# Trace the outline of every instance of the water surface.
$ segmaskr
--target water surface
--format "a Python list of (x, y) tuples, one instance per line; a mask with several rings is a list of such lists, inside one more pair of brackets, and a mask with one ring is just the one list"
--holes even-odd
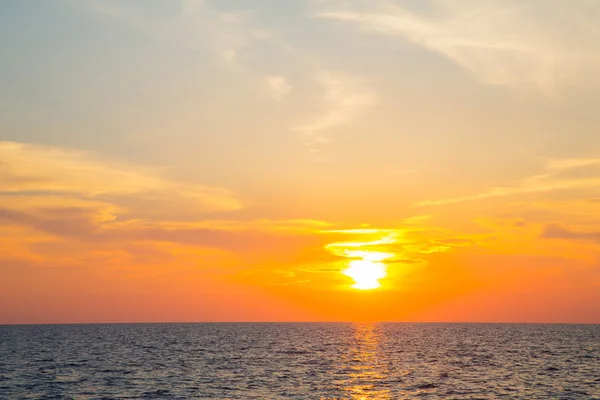
[(296, 398), (402, 399), (406, 398), (483, 399), (491, 398), (522, 399), (600, 399), (600, 325), (430, 324), (345, 324), (309, 323), (233, 324), (153, 324), (0, 326), (0, 398), (13, 399), (127, 399), (148, 398), (171, 399), (216, 398), (259, 399)]

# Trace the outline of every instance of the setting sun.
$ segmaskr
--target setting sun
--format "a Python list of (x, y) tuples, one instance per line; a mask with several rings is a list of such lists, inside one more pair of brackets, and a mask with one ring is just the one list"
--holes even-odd
[[(392, 258), (395, 254), (383, 252), (362, 250), (346, 250), (346, 257), (359, 258), (349, 262), (349, 267), (342, 272), (352, 278), (355, 282), (353, 288), (361, 290), (369, 290), (381, 287), (379, 280), (387, 276), (386, 265), (382, 262), (387, 259)], [(379, 244), (382, 241), (374, 241), (373, 243)]]
[(385, 265), (381, 262), (373, 261), (366, 259), (364, 260), (354, 260), (349, 262), (349, 268), (343, 271), (344, 274), (352, 278), (356, 283), (352, 287), (356, 289), (365, 290), (375, 289), (381, 286), (379, 279), (383, 278), (387, 275)]
[[(326, 246), (329, 251), (338, 256), (350, 259), (348, 263), (348, 267), (341, 272), (347, 276), (352, 278), (356, 283), (350, 287), (361, 290), (369, 290), (381, 287), (379, 280), (385, 278), (387, 274), (386, 266), (384, 260), (392, 259), (397, 255), (390, 252), (377, 250), (387, 250), (386, 246), (393, 245), (397, 243), (399, 232), (393, 232), (389, 230), (381, 229), (366, 229), (358, 230), (339, 231), (346, 234), (353, 235), (359, 235), (356, 241), (332, 243)], [(369, 240), (365, 240), (361, 235), (370, 235)]]

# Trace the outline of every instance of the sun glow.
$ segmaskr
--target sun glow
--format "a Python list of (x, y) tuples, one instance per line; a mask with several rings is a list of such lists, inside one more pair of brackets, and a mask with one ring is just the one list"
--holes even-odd
[[(380, 288), (381, 284), (379, 281), (387, 276), (387, 269), (385, 261), (396, 257), (396, 254), (386, 251), (379, 250), (389, 250), (391, 245), (397, 244), (399, 233), (386, 230), (381, 230), (371, 229), (369, 230), (359, 230), (337, 231), (355, 235), (359, 234), (358, 240), (333, 243), (326, 246), (329, 251), (338, 256), (349, 259), (347, 268), (341, 271), (345, 275), (353, 279), (355, 283), (350, 287), (361, 290), (370, 290)], [(359, 237), (364, 234), (366, 237)]]
[(356, 283), (351, 287), (362, 290), (369, 290), (378, 288), (382, 285), (378, 280), (386, 277), (387, 273), (385, 265), (381, 262), (369, 260), (365, 259), (366, 260), (353, 260), (349, 262), (349, 267), (343, 271), (344, 274), (352, 278)]

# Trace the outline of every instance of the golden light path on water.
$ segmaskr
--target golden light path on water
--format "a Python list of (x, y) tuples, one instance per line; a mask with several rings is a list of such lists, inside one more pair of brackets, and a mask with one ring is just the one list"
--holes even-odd
[(342, 271), (343, 274), (350, 277), (354, 280), (353, 288), (361, 290), (371, 290), (381, 287), (380, 280), (387, 276), (387, 268), (384, 260), (395, 258), (395, 254), (388, 252), (378, 251), (379, 247), (392, 244), (397, 243), (396, 233), (386, 231), (372, 230), (353, 230), (345, 232), (360, 234), (384, 234), (385, 236), (369, 241), (345, 242), (333, 243), (326, 246), (329, 251), (336, 255), (351, 259), (348, 263), (348, 267)]
[(340, 382), (340, 386), (348, 395), (343, 397), (357, 400), (380, 399), (391, 399), (390, 389), (381, 383), (389, 376), (389, 371), (388, 367), (389, 363), (385, 362), (385, 355), (380, 351), (381, 329), (377, 324), (371, 323), (352, 324), (353, 337), (352, 344), (347, 354), (342, 357), (342, 366), (349, 372), (346, 379)]

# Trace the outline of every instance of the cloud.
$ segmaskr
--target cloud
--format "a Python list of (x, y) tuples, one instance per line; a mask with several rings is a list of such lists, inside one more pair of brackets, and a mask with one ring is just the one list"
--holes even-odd
[[(423, 227), (417, 229), (404, 228), (371, 229), (354, 229), (326, 230), (325, 233), (336, 233), (337, 237), (333, 236), (337, 241), (329, 242), (325, 247), (330, 253), (338, 257), (354, 259), (374, 256), (391, 263), (410, 263), (409, 259), (414, 263), (421, 263), (424, 256), (431, 254), (451, 251), (458, 248), (476, 245), (474, 240), (464, 237), (446, 237), (450, 232), (438, 232), (434, 233), (434, 229)], [(431, 235), (442, 237), (427, 237)]]
[(42, 216), (4, 208), (0, 208), (0, 221), (7, 222), (19, 225), (25, 225), (44, 232), (54, 234), (63, 237), (77, 237), (82, 238), (90, 235), (96, 232), (96, 227), (89, 215), (88, 210), (72, 208), (58, 209), (47, 209), (43, 210)]
[(548, 164), (548, 169), (552, 171), (562, 171), (576, 168), (594, 166), (600, 166), (600, 158), (567, 158), (569, 159), (550, 160)]
[(228, 64), (232, 64), (237, 60), (240, 49), (247, 46), (252, 36), (256, 36), (254, 31), (250, 30), (245, 24), (249, 14), (242, 12), (224, 12), (218, 11), (208, 5), (206, 1), (200, 0), (181, 0), (184, 34), (189, 39), (204, 37), (208, 39), (206, 43), (211, 47), (214, 52), (218, 54), (222, 61)]
[(162, 12), (160, 20), (154, 17), (138, 4), (127, 4), (113, 0), (71, 0), (72, 3), (103, 16), (115, 19), (150, 36), (170, 41), (184, 47), (195, 49), (199, 47), (207, 48), (217, 56), (219, 60), (229, 65), (235, 64), (242, 50), (256, 40), (270, 40), (270, 33), (263, 29), (255, 28), (248, 22), (252, 14), (245, 11), (221, 11), (211, 5), (209, 1), (199, 0), (182, 0), (178, 2), (179, 6), (178, 12), (171, 14)]
[[(215, 257), (226, 257), (229, 266), (249, 267), (261, 262), (294, 264), (323, 259), (326, 254), (324, 246), (336, 234), (323, 234), (331, 225), (327, 222), (302, 219), (281, 220), (261, 219), (233, 219), (237, 214), (229, 211), (239, 209), (240, 203), (234, 195), (225, 189), (178, 182), (168, 178), (163, 169), (144, 167), (107, 159), (96, 154), (70, 149), (0, 141), (0, 243), (18, 258), (41, 260), (52, 258), (58, 264), (84, 262), (89, 259), (96, 266), (131, 262), (137, 265), (152, 258), (151, 251), (158, 249), (164, 257), (173, 256), (180, 263), (210, 263), (215, 251)], [(129, 249), (138, 249), (140, 254), (126, 254)]]
[(304, 134), (307, 140), (307, 145), (313, 151), (318, 151), (316, 144), (328, 142), (330, 139), (326, 132), (335, 128), (346, 125), (355, 118), (377, 104), (377, 97), (375, 93), (365, 81), (359, 79), (345, 74), (328, 72), (323, 72), (317, 76), (318, 82), (323, 86), (325, 94), (323, 103), (324, 111), (309, 123), (293, 127), (292, 130)]
[(477, 194), (459, 197), (435, 200), (424, 200), (417, 203), (416, 206), (432, 206), (457, 203), (506, 196), (564, 190), (585, 189), (600, 188), (600, 158), (596, 159), (592, 158), (586, 158), (584, 159), (566, 159), (552, 160), (547, 163), (545, 172), (522, 180), (512, 185), (493, 187)]
[(167, 209), (175, 207), (182, 207), (200, 212), (239, 210), (241, 205), (234, 195), (226, 189), (173, 181), (167, 178), (161, 169), (137, 166), (117, 161), (104, 159), (98, 155), (77, 150), (12, 142), (0, 142), (0, 202), (6, 202), (10, 196), (77, 198), (81, 201), (98, 201), (105, 202), (111, 198), (131, 199), (133, 207), (136, 203), (143, 207), (145, 202), (150, 202), (152, 206)]
[[(45, 207), (30, 209), (26, 211), (4, 208), (0, 208), (0, 226), (23, 226), (69, 242), (88, 242), (96, 248), (104, 246), (116, 246), (121, 247), (137, 243), (161, 242), (200, 248), (215, 248), (244, 255), (261, 254), (266, 258), (296, 257), (298, 252), (311, 247), (322, 248), (331, 236), (320, 234), (322, 228), (328, 225), (319, 221), (270, 221), (266, 220), (248, 221), (218, 221), (182, 222), (127, 220), (122, 221), (114, 215), (109, 218), (98, 218), (102, 210), (91, 208), (54, 208)], [(32, 242), (39, 242), (38, 237)]]
[(257, 46), (262, 44), (272, 45), (279, 49), (289, 50), (290, 48), (286, 43), (282, 42), (276, 33), (264, 27), (254, 23), (253, 18), (256, 14), (254, 9), (229, 10), (225, 11), (217, 7), (218, 1), (194, 0), (181, 0), (181, 13), (180, 18), (175, 20), (172, 29), (176, 31), (180, 40), (188, 45), (194, 46), (199, 42), (215, 54), (227, 65), (231, 67), (235, 66), (247, 69), (243, 64), (249, 60), (242, 60), (246, 54), (251, 54), (253, 58), (259, 50)]
[(600, 232), (578, 232), (572, 231), (561, 226), (557, 224), (551, 224), (546, 226), (543, 232), (540, 237), (545, 238), (564, 239), (583, 240), (600, 241)]
[[(229, 10), (221, 9), (217, 1), (195, 0), (180, 0), (179, 7), (174, 13), (152, 18), (152, 14), (134, 4), (124, 5), (113, 0), (72, 0), (74, 3), (107, 17), (116, 19), (162, 41), (169, 41), (177, 45), (194, 50), (199, 49), (213, 54), (233, 77), (234, 87), (226, 87), (239, 93), (240, 86), (258, 88), (262, 93), (265, 83), (273, 100), (280, 101), (286, 99), (295, 88), (281, 72), (272, 73), (272, 62), (267, 66), (257, 60), (270, 59), (275, 55), (288, 64), (292, 63), (322, 86), (323, 95), (317, 106), (321, 110), (305, 123), (292, 123), (290, 129), (294, 132), (301, 132), (311, 152), (319, 152), (318, 144), (330, 141), (330, 130), (347, 124), (377, 103), (377, 95), (365, 80), (340, 72), (324, 72), (327, 68), (310, 52), (289, 44), (278, 32), (257, 24), (255, 16), (260, 12), (255, 8)], [(296, 105), (295, 110), (304, 109)]]
[(267, 75), (266, 80), (267, 84), (272, 93), (274, 99), (279, 101), (282, 100), (292, 91), (293, 87), (289, 83), (285, 77), (278, 75)]
[(432, 0), (426, 3), (428, 12), (418, 13), (389, 1), (371, 1), (368, 6), (356, 1), (345, 2), (340, 6), (321, 6), (316, 13), (316, 17), (344, 22), (357, 26), (361, 32), (395, 36), (424, 47), (453, 61), (488, 84), (518, 86), (525, 84), (533, 84), (549, 95), (554, 95), (558, 85), (584, 82), (586, 78), (594, 77), (593, 72), (600, 64), (600, 56), (597, 51), (597, 44), (600, 39), (600, 28), (596, 23), (600, 18), (600, 3), (585, 0), (563, 1), (525, 2), (517, 0)]

